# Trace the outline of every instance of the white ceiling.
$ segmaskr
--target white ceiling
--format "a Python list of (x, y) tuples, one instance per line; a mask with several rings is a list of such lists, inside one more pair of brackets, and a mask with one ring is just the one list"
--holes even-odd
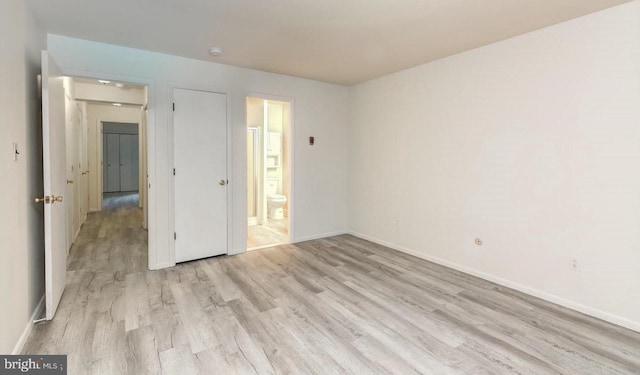
[[(27, 0), (46, 32), (250, 68), (348, 85), (360, 82), (494, 42), (623, 3), (628, 0), (109, 0)], [(221, 57), (211, 57), (207, 52), (211, 46), (221, 46), (224, 51)]]

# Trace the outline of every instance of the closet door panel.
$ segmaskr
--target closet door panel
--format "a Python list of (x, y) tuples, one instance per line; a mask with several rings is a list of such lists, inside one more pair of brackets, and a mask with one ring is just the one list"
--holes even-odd
[(120, 191), (137, 191), (139, 187), (139, 183), (138, 172), (139, 168), (138, 155), (138, 135), (132, 134), (120, 134)]
[(106, 173), (103, 175), (106, 180), (104, 191), (107, 192), (117, 192), (121, 191), (120, 186), (120, 134), (106, 134), (105, 136), (106, 144), (102, 146), (106, 148), (106, 160), (103, 161), (106, 163)]

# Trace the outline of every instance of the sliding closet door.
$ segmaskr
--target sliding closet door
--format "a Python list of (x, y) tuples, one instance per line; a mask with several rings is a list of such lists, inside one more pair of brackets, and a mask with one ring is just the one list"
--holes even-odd
[(137, 134), (105, 133), (103, 139), (103, 159), (104, 163), (103, 186), (103, 191), (108, 193), (113, 192), (130, 192), (139, 190), (139, 155), (138, 151), (139, 147)]

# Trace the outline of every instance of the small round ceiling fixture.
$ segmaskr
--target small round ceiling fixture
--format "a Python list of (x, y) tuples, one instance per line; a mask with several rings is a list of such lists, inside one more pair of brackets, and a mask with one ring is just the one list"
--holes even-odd
[(218, 47), (213, 47), (209, 49), (209, 52), (211, 56), (217, 57), (222, 55), (222, 48)]

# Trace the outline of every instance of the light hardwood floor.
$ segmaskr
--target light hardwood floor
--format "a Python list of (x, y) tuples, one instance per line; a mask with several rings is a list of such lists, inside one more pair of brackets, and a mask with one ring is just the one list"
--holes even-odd
[(114, 193), (103, 193), (103, 210), (107, 211), (114, 210), (119, 208), (132, 207), (136, 207), (139, 202), (139, 196), (138, 192), (116, 192)]
[(268, 219), (267, 225), (254, 225), (248, 226), (247, 247), (249, 249), (262, 248), (279, 244), (287, 243), (288, 227), (288, 219), (284, 219)]
[(34, 328), (24, 353), (68, 354), (69, 374), (484, 374), (640, 374), (640, 334), (580, 314), (497, 285), (346, 235), (250, 252), (241, 255), (200, 260), (157, 271), (146, 271), (146, 232), (140, 229), (141, 211), (130, 205), (90, 215), (71, 251), (69, 261), (68, 284), (55, 319)]

